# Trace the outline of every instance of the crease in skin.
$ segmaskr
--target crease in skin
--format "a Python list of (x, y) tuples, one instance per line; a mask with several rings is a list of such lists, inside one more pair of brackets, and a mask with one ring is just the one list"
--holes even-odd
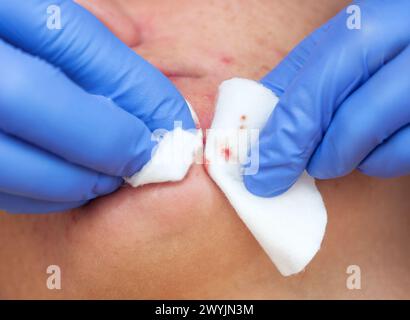
[(140, 28), (128, 14), (124, 12), (124, 10), (111, 0), (75, 0), (75, 2), (94, 14), (97, 18), (121, 40), (130, 47), (136, 47), (142, 43), (142, 36)]

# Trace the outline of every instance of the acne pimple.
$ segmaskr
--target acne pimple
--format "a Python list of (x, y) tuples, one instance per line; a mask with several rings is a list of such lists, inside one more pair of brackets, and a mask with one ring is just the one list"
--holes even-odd
[(234, 62), (234, 58), (231, 56), (222, 56), (221, 59), (220, 59), (223, 64), (228, 65), (232, 64)]

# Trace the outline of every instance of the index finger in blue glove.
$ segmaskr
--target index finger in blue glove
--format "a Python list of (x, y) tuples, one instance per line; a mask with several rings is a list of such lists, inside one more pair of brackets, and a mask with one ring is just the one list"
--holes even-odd
[(117, 176), (130, 176), (141, 168), (151, 157), (151, 153), (154, 143), (151, 139), (151, 132), (141, 120), (115, 105), (111, 100), (103, 97), (89, 94), (70, 80), (60, 71), (43, 61), (16, 49), (0, 40), (0, 69), (9, 75), (0, 79), (0, 129), (19, 138), (59, 156), (68, 161), (108, 175)]
[[(118, 188), (122, 182), (121, 178), (109, 176), (75, 165), (43, 150), (35, 147), (9, 135), (0, 132), (0, 181), (0, 192), (22, 197), (38, 200), (54, 202), (76, 202), (89, 200), (112, 192)], [(0, 202), (0, 209), (4, 209), (4, 203)]]
[[(170, 81), (155, 68), (136, 54), (118, 39), (94, 16), (73, 1), (69, 0), (13, 0), (15, 1), (0, 1), (0, 36), (11, 44), (24, 50), (33, 55), (38, 56), (59, 68), (70, 78), (80, 86), (90, 93), (104, 96), (110, 98), (118, 105), (139, 118), (152, 130), (163, 128), (169, 130), (174, 128), (174, 121), (181, 121), (184, 128), (194, 128), (195, 125), (185, 101)], [(47, 26), (48, 15), (46, 10), (51, 6), (59, 6), (61, 14), (61, 30), (50, 30)]]
[(410, 174), (410, 147), (410, 124), (397, 132), (380, 145), (359, 165), (358, 170), (367, 175), (384, 178), (389, 178), (401, 176)]
[(53, 202), (34, 199), (27, 198), (19, 196), (2, 193), (0, 193), (0, 197), (1, 209), (8, 213), (25, 214), (32, 214), (49, 213), (64, 212), (68, 210), (83, 206), (88, 201), (68, 202)]
[[(385, 2), (377, 0), (371, 2), (359, 1), (363, 21), (361, 30), (351, 30), (346, 27), (347, 14), (344, 10), (334, 18), (331, 27), (311, 53), (307, 61), (292, 78), (261, 134), (260, 141), (260, 157), (259, 172), (252, 176), (245, 176), (245, 184), (250, 191), (261, 196), (272, 196), (280, 194), (290, 188), (304, 170), (327, 129), (335, 111), (348, 96), (370, 78), (377, 70), (403, 50), (407, 46), (410, 36), (408, 32), (410, 25), (403, 7), (410, 8), (410, 3), (406, 1)], [(269, 83), (266, 78), (262, 82)]]
[(279, 64), (260, 81), (263, 85), (271, 90), (279, 97), (284, 93), (293, 80), (309, 59), (313, 51), (315, 50), (332, 26), (334, 18), (332, 19), (317, 29), (308, 37), (307, 37), (298, 44)]
[[(325, 134), (323, 139), (311, 158), (307, 169), (310, 175), (322, 179), (328, 179), (346, 175), (358, 167), (367, 156), (376, 148), (400, 129), (410, 123), (410, 82), (408, 78), (410, 71), (410, 47), (407, 47), (404, 51), (377, 71), (370, 79), (354, 92), (340, 105), (331, 122)], [(403, 149), (410, 148), (404, 144)]]

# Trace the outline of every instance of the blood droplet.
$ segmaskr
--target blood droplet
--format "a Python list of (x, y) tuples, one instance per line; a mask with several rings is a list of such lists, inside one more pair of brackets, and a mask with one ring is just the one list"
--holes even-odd
[(222, 149), (222, 154), (224, 157), (225, 161), (229, 161), (231, 156), (231, 151), (229, 147), (226, 147)]

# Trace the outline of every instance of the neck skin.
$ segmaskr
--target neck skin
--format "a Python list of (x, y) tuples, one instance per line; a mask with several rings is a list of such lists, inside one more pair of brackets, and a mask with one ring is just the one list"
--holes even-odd
[[(18, 216), (0, 214), (0, 284), (0, 298), (234, 298), (410, 298), (409, 272), (410, 266), (409, 246), (410, 204), (408, 200), (409, 177), (387, 180), (372, 179), (355, 172), (345, 178), (316, 182), (328, 209), (329, 220), (326, 235), (321, 249), (305, 272), (287, 279), (280, 275), (235, 213), (223, 195), (208, 176), (202, 166), (193, 166), (185, 180), (179, 183), (146, 186), (138, 189), (124, 188), (107, 197), (97, 200), (85, 207), (58, 215)], [(258, 80), (274, 66), (304, 37), (346, 5), (347, 1), (309, 0), (274, 1), (262, 0), (191, 1), (81, 0), (81, 4), (93, 12), (118, 36), (138, 53), (164, 71), (195, 108), (204, 129), (212, 122), (216, 90), (221, 81), (236, 76)], [(61, 266), (63, 291), (47, 291), (45, 284), (47, 265), (56, 264)], [(362, 272), (361, 290), (349, 290), (346, 286), (349, 265), (358, 265)]]

